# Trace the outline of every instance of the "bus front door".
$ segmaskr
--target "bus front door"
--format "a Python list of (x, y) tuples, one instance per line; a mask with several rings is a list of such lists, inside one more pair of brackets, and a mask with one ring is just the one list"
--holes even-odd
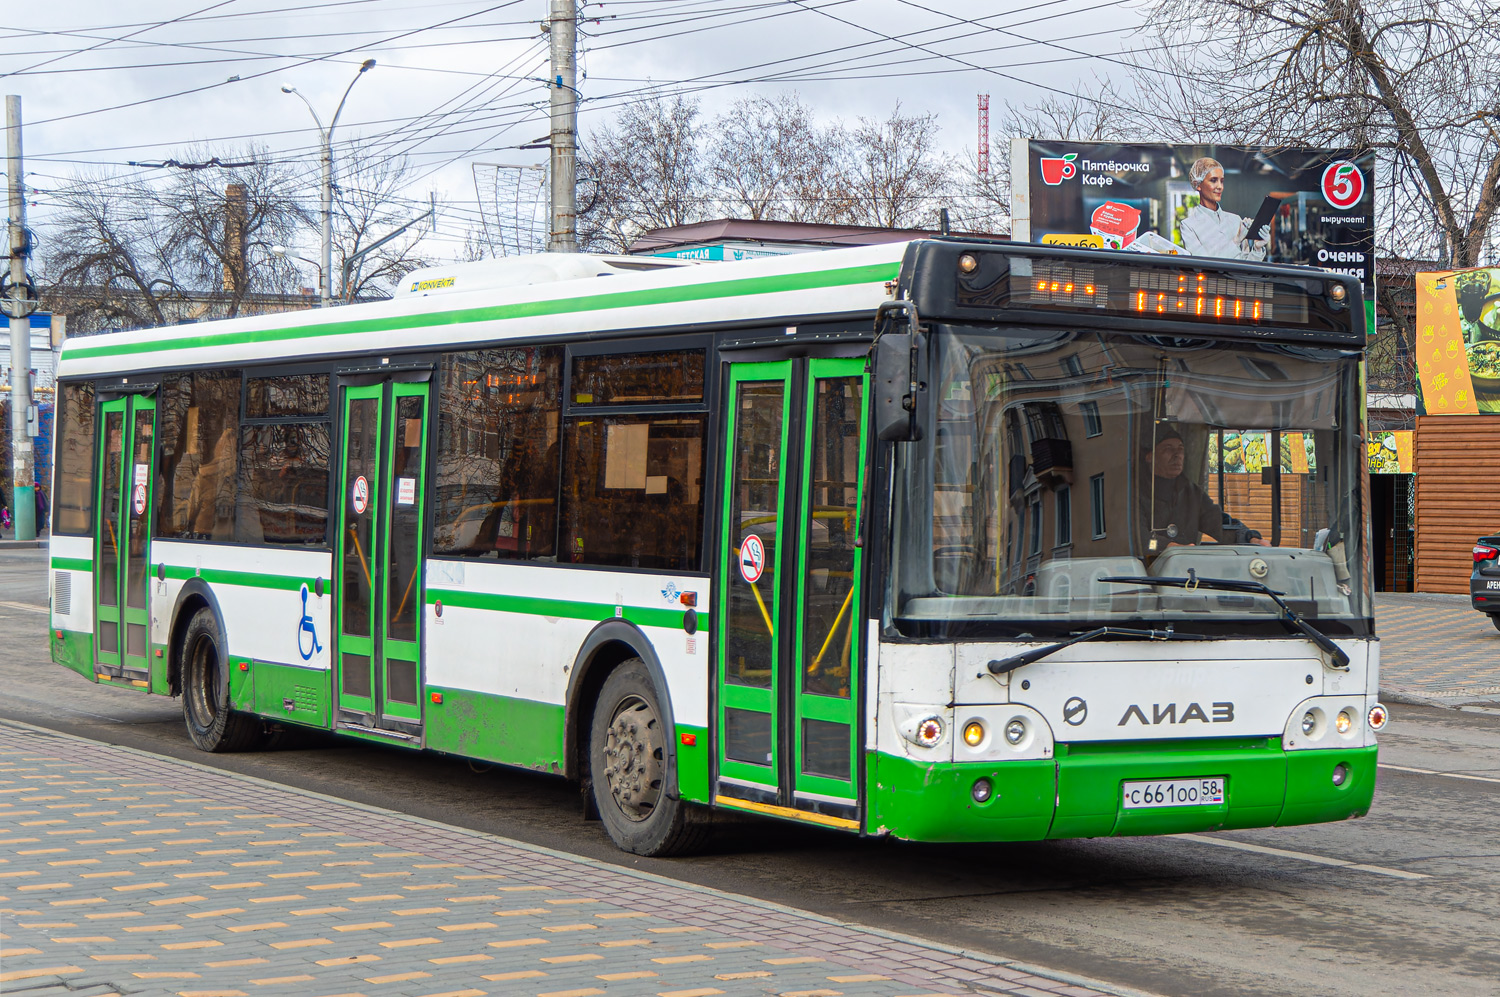
[(146, 688), (149, 681), (149, 561), (153, 499), (155, 399), (144, 395), (130, 395), (105, 401), (102, 406), (103, 431), (100, 436), (95, 535), (96, 588), (94, 594), (96, 676), (104, 680)]
[(336, 546), (336, 649), (337, 727), (420, 742), (422, 721), (421, 628), (425, 463), (428, 411), (428, 383), (388, 380), (342, 387), (341, 497)]
[(725, 509), (719, 553), (715, 730), (718, 804), (853, 828), (858, 827), (860, 766), (858, 708), (862, 646), (861, 551), (855, 540), (860, 536), (865, 446), (867, 382), (862, 358), (735, 364), (730, 367), (726, 426)]

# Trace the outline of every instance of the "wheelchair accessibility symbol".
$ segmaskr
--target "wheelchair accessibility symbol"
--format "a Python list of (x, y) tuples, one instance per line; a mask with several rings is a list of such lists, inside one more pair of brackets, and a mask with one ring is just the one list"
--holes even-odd
[(302, 618), (299, 622), (298, 639), (298, 648), (303, 660), (310, 660), (314, 653), (320, 652), (322, 648), (316, 634), (314, 623), (307, 611), (307, 603), (309, 596), (309, 589), (304, 583), (300, 588), (303, 608)]

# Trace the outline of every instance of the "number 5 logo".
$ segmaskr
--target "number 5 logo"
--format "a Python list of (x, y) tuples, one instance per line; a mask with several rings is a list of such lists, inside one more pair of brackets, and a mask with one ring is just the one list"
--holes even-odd
[(1354, 163), (1349, 161), (1336, 161), (1328, 166), (1322, 174), (1321, 183), (1321, 190), (1325, 199), (1332, 207), (1342, 210), (1350, 208), (1359, 203), (1363, 196), (1365, 183), (1362, 173)]

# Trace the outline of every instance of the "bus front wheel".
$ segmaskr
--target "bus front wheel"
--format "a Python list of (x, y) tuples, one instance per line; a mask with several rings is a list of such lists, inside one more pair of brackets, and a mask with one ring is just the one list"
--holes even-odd
[(184, 720), (190, 739), (198, 749), (209, 752), (227, 752), (244, 750), (253, 746), (260, 740), (260, 726), (254, 718), (232, 712), (229, 707), (228, 664), (217, 622), (212, 612), (203, 608), (192, 617), (184, 634), (181, 646), (182, 691)]
[(647, 667), (638, 657), (622, 662), (607, 678), (594, 708), (590, 739), (590, 778), (599, 816), (612, 840), (624, 851), (647, 856), (667, 856), (690, 852), (701, 844), (707, 831), (687, 805), (669, 791), (665, 758), (668, 736), (659, 697)]

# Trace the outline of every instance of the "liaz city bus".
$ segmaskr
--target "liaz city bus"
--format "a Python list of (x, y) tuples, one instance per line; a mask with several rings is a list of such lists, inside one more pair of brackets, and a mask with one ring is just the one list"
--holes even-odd
[(1365, 331), (1359, 286), (1348, 278), (1302, 269), (951, 238), (689, 267), (637, 257), (540, 256), (417, 273), (387, 302), (72, 339), (62, 348), (50, 569), (52, 659), (90, 679), (142, 694), (180, 696), (188, 737), (203, 751), (247, 750), (292, 724), (576, 779), (616, 844), (641, 855), (689, 849), (716, 808), (918, 841), (973, 842), (1166, 833), (1335, 821), (1366, 813), (1375, 787), (1378, 657), (1372, 626), (1361, 368)]

